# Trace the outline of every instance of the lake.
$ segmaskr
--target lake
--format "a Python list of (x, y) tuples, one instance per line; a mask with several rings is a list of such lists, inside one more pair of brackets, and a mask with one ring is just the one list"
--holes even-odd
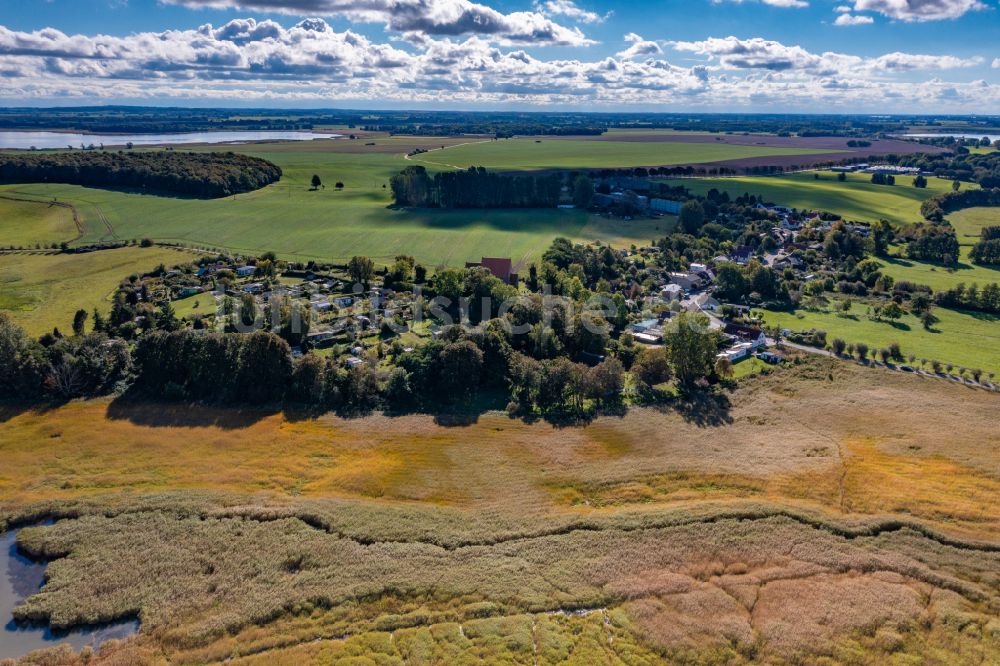
[(958, 133), (914, 133), (901, 135), (910, 138), (928, 138), (953, 137), (957, 139), (981, 139), (985, 137), (994, 142), (1000, 140), (1000, 135), (996, 134), (980, 134)]
[(66, 632), (54, 632), (50, 627), (35, 625), (25, 626), (16, 624), (13, 620), (13, 609), (26, 598), (39, 591), (44, 582), (46, 564), (29, 559), (18, 552), (16, 545), (17, 529), (0, 535), (0, 660), (11, 658), (17, 659), (35, 650), (68, 644), (78, 651), (87, 646), (97, 647), (108, 640), (125, 638), (137, 632), (139, 628), (138, 620), (134, 620), (94, 627), (85, 627)]
[(0, 148), (15, 149), (64, 149), (71, 145), (75, 148), (80, 148), (81, 144), (98, 146), (123, 146), (130, 142), (136, 146), (232, 143), (243, 143), (261, 141), (306, 141), (320, 139), (340, 138), (344, 135), (329, 133), (317, 133), (310, 131), (231, 131), (149, 134), (125, 134), (117, 135), (43, 131), (0, 131)]

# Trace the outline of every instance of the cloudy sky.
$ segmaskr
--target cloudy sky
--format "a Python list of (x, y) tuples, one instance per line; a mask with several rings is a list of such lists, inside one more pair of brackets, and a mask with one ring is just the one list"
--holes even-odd
[(625, 4), (601, 0), (132, 0), (0, 0), (0, 105), (60, 105), (94, 103), (312, 107), (812, 112), (817, 113), (872, 112), (999, 113), (1000, 101), (1000, 0), (631, 0)]

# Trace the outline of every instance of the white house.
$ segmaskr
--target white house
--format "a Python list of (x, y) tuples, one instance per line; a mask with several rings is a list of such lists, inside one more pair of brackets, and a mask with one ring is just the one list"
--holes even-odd
[(677, 284), (668, 284), (661, 287), (660, 295), (663, 300), (668, 302), (681, 299), (683, 295), (683, 288)]

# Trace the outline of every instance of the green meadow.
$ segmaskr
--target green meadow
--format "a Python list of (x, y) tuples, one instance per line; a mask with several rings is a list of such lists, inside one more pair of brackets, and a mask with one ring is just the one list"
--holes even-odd
[(796, 331), (814, 329), (827, 331), (829, 341), (838, 337), (849, 343), (864, 343), (875, 349), (884, 348), (894, 342), (899, 343), (905, 356), (913, 355), (918, 359), (937, 360), (943, 363), (969, 368), (979, 368), (987, 372), (1000, 372), (1000, 317), (981, 313), (963, 312), (939, 308), (933, 312), (941, 320), (929, 330), (925, 330), (917, 318), (908, 314), (896, 323), (872, 321), (867, 315), (867, 304), (855, 303), (849, 313), (839, 312), (839, 300), (832, 300), (828, 305), (818, 309), (802, 309), (793, 313), (764, 311), (766, 325)]
[(0, 197), (0, 247), (14, 246), (25, 247), (72, 241), (78, 234), (72, 215), (72, 211), (68, 208), (54, 205), (49, 201), (26, 201)]
[(71, 330), (73, 315), (79, 308), (90, 312), (97, 307), (106, 315), (110, 307), (110, 297), (120, 282), (131, 274), (149, 271), (161, 264), (168, 266), (190, 262), (195, 257), (190, 253), (159, 247), (147, 248), (127, 247), (82, 254), (0, 254), (0, 311), (7, 311), (15, 321), (31, 335), (36, 336), (58, 327), (65, 332)]
[(838, 151), (729, 145), (708, 140), (704, 143), (603, 141), (546, 138), (523, 138), (496, 140), (479, 140), (416, 156), (412, 159), (429, 167), (463, 169), (472, 166), (484, 166), (491, 169), (523, 171), (584, 168), (592, 169), (661, 166), (722, 161), (768, 156), (824, 154)]
[(747, 193), (764, 197), (765, 201), (792, 208), (827, 211), (838, 214), (849, 220), (870, 221), (885, 219), (897, 224), (911, 223), (922, 219), (919, 206), (926, 199), (951, 190), (951, 181), (930, 177), (926, 189), (912, 187), (913, 178), (908, 176), (897, 177), (895, 186), (872, 185), (867, 174), (848, 174), (846, 181), (840, 183), (835, 173), (824, 171), (771, 176), (724, 178), (676, 179), (667, 182), (686, 187), (695, 194), (704, 194), (713, 188), (735, 197)]
[(972, 263), (969, 257), (972, 247), (978, 241), (982, 227), (1000, 225), (1000, 208), (972, 208), (955, 212), (948, 216), (948, 221), (955, 227), (961, 248), (960, 260), (956, 266), (947, 266), (926, 262), (920, 262), (900, 257), (879, 260), (884, 265), (883, 272), (893, 277), (898, 281), (903, 280), (930, 286), (935, 292), (950, 289), (961, 283), (968, 285), (975, 283), (981, 285), (995, 282), (1000, 283), (1000, 271), (995, 267), (982, 266)]
[[(273, 144), (246, 148), (247, 152), (278, 163), (285, 172), (281, 181), (262, 190), (225, 199), (207, 200), (49, 184), (0, 185), (0, 195), (70, 202), (79, 210), (85, 229), (79, 244), (105, 240), (150, 238), (159, 241), (249, 253), (271, 250), (291, 260), (344, 261), (355, 255), (366, 255), (387, 264), (398, 254), (410, 254), (429, 267), (456, 266), (485, 256), (509, 256), (522, 265), (537, 260), (556, 235), (581, 241), (602, 241), (619, 245), (646, 244), (668, 232), (670, 220), (620, 221), (573, 210), (393, 210), (387, 185), (391, 176), (409, 164), (402, 157), (413, 144), (381, 139), (368, 153), (358, 141), (335, 146), (337, 153), (327, 145)], [(320, 175), (325, 187), (313, 192), (309, 186), (313, 174)], [(14, 244), (0, 225), (0, 245)], [(344, 184), (342, 191), (335, 188), (337, 181)]]

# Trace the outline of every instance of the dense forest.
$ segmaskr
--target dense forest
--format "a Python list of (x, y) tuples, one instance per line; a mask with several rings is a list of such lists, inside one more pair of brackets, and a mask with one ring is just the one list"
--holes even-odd
[(263, 159), (232, 153), (141, 152), (72, 151), (55, 153), (16, 153), (0, 154), (0, 182), (48, 182), (110, 188), (134, 188), (157, 192), (216, 198), (256, 190), (279, 180), (282, 174), (279, 167)]
[(484, 167), (471, 167), (465, 171), (437, 173), (432, 178), (423, 166), (410, 166), (391, 179), (390, 183), (395, 203), (401, 206), (455, 208), (535, 208), (554, 207), (559, 204), (563, 180), (559, 174), (552, 174), (545, 176), (506, 176), (488, 172)]

